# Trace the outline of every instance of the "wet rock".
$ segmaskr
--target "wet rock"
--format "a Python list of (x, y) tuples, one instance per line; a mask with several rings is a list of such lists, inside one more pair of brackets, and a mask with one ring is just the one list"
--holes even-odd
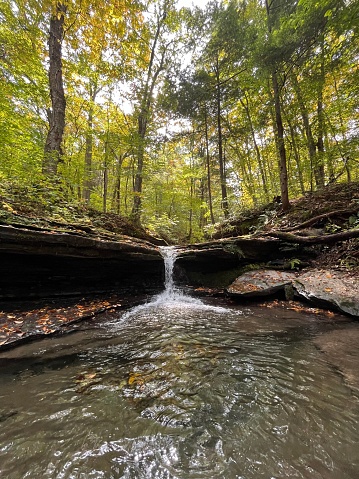
[(240, 276), (227, 288), (227, 292), (232, 296), (251, 297), (260, 297), (272, 295), (282, 290), (290, 289), (290, 286), (296, 277), (295, 273), (271, 270), (257, 270), (255, 271), (247, 272)]
[(355, 317), (359, 317), (359, 283), (357, 278), (351, 278), (339, 272), (324, 270), (312, 270), (299, 276), (293, 283), (294, 288), (298, 296), (310, 301), (318, 306), (335, 309)]

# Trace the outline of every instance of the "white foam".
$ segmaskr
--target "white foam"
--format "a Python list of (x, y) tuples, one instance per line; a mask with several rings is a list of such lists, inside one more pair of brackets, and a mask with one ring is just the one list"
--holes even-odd
[(209, 305), (204, 304), (199, 298), (195, 298), (187, 295), (179, 288), (175, 286), (173, 272), (176, 259), (178, 255), (178, 252), (175, 247), (161, 247), (160, 250), (164, 260), (165, 272), (165, 287), (164, 291), (154, 297), (150, 302), (134, 307), (121, 316), (122, 321), (134, 316), (138, 313), (151, 309), (162, 308), (160, 309), (182, 310), (187, 309), (217, 312), (222, 313), (229, 312), (226, 308)]

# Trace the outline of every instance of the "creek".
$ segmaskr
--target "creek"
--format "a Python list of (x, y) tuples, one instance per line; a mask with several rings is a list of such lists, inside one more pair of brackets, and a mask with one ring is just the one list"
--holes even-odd
[(326, 333), (353, 327), (352, 322), (334, 323), (308, 313), (230, 304), (215, 305), (184, 295), (173, 283), (174, 248), (166, 248), (163, 253), (166, 266), (166, 289), (149, 303), (101, 320), (84, 323), (73, 333), (27, 344), (0, 354), (0, 476), (9, 479), (40, 478), (63, 479), (141, 479), (356, 479), (359, 475), (359, 393), (348, 386), (343, 377), (316, 345), (315, 339)]

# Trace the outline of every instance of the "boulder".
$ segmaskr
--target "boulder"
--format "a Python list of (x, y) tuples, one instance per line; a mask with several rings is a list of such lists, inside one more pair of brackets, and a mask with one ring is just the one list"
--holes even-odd
[(284, 291), (287, 289), (291, 290), (291, 285), (296, 277), (295, 273), (272, 270), (264, 270), (262, 269), (245, 273), (237, 278), (227, 289), (227, 291), (231, 296), (242, 297), (260, 297), (273, 295), (279, 291)]
[(359, 317), (359, 282), (357, 278), (348, 276), (343, 273), (329, 270), (312, 270), (297, 277), (293, 284), (295, 291), (299, 297), (308, 300), (316, 305), (340, 311), (355, 317)]

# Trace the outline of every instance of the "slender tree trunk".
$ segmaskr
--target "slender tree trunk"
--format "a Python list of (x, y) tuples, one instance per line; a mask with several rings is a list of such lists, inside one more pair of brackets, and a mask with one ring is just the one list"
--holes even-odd
[(205, 106), (205, 131), (206, 153), (206, 160), (207, 180), (208, 198), (211, 220), (212, 224), (216, 223), (215, 222), (213, 208), (212, 194), (211, 175), (210, 160), (209, 145), (208, 124), (207, 108)]
[[(285, 143), (281, 106), (280, 91), (278, 80), (278, 72), (274, 67), (271, 74), (274, 102), (275, 116), (274, 131), (279, 158), (280, 180), (281, 199), (283, 211), (287, 211), (290, 207), (288, 191), (288, 182), (287, 163)], [(273, 8), (273, 2), (269, 2), (269, 0), (265, 0), (265, 4), (267, 13), (268, 29), (270, 35), (272, 32), (272, 15), (271, 8)]]
[[(337, 110), (339, 119), (341, 136), (343, 144), (344, 146), (347, 141), (346, 132), (346, 128), (343, 117), (342, 102), (340, 98), (340, 93), (338, 89), (338, 85), (337, 80), (335, 75), (333, 75), (334, 79), (334, 85), (335, 91), (338, 101), (338, 106)], [(351, 181), (351, 174), (349, 162), (350, 158), (351, 157), (347, 156), (341, 150), (341, 156), (344, 164), (344, 168), (346, 172), (347, 182), (350, 183)], [(331, 161), (329, 164), (329, 176), (330, 178), (334, 177), (334, 169)]]
[(107, 211), (107, 205), (108, 185), (108, 140), (106, 140), (105, 149), (105, 157), (103, 175), (103, 212), (106, 213)]
[(309, 114), (307, 109), (305, 105), (301, 90), (295, 73), (292, 77), (294, 90), (295, 90), (301, 114), (306, 136), (308, 153), (310, 162), (310, 170), (314, 171), (316, 163), (316, 146), (311, 126), (309, 119)]
[(222, 208), (226, 219), (229, 215), (229, 210), (227, 188), (226, 181), (225, 166), (223, 146), (222, 122), (221, 113), (221, 90), (219, 72), (219, 63), (217, 55), (216, 74), (216, 91), (217, 113), (217, 122), (218, 144), (218, 155), (220, 174), (221, 189), (222, 203)]
[(59, 0), (56, 5), (56, 9), (50, 20), (50, 25), (48, 41), (49, 49), (49, 70), (48, 74), (51, 102), (51, 110), (48, 111), (49, 128), (45, 144), (43, 166), (42, 164), (43, 173), (49, 176), (56, 176), (59, 163), (63, 154), (62, 148), (62, 144), (65, 125), (65, 119), (66, 101), (64, 92), (62, 72), (62, 42), (64, 31), (64, 16), (66, 12), (66, 6)]
[(140, 222), (142, 199), (141, 200), (142, 192), (143, 176), (144, 154), (145, 148), (144, 148), (147, 125), (147, 121), (144, 114), (138, 118), (138, 134), (137, 157), (137, 167), (134, 179), (133, 190), (134, 197), (133, 200), (132, 217), (136, 222)]
[(290, 207), (289, 197), (288, 192), (288, 182), (287, 163), (285, 143), (284, 136), (284, 130), (282, 117), (280, 95), (278, 81), (277, 72), (273, 71), (272, 76), (272, 83), (274, 96), (275, 114), (275, 134), (277, 138), (278, 151), (279, 155), (280, 181), (282, 207), (283, 211), (287, 211)]
[(103, 212), (106, 213), (107, 211), (107, 206), (108, 186), (109, 180), (108, 176), (109, 164), (109, 158), (110, 136), (110, 121), (108, 116), (107, 119), (107, 127), (105, 145), (104, 167), (103, 176)]
[(265, 199), (269, 201), (269, 196), (268, 191), (266, 174), (264, 169), (261, 155), (256, 138), (255, 132), (249, 108), (249, 105), (247, 96), (244, 92), (244, 96), (246, 101), (245, 103), (241, 98), (240, 101), (242, 105), (245, 110), (247, 118), (249, 123), (252, 139), (256, 154), (259, 169), (262, 180), (263, 189), (265, 194)]
[[(205, 200), (206, 179), (205, 176), (204, 178), (203, 176), (200, 180), (200, 196), (201, 204), (204, 204)], [(202, 231), (207, 222), (206, 221), (205, 210), (201, 206), (200, 210), (199, 221), (199, 227), (201, 231)]]
[(303, 175), (299, 153), (296, 140), (296, 137), (293, 125), (287, 120), (290, 130), (293, 148), (294, 156), (295, 161), (297, 169), (301, 193), (304, 195), (305, 193), (305, 189), (304, 184)]
[(122, 167), (124, 159), (128, 156), (127, 153), (117, 156), (114, 151), (113, 153), (115, 157), (117, 162), (116, 169), (116, 176), (113, 194), (113, 207), (117, 214), (120, 214), (121, 206), (121, 195), (122, 173)]
[(92, 169), (93, 147), (93, 103), (95, 102), (98, 91), (96, 85), (90, 85), (90, 104), (88, 113), (87, 126), (86, 138), (85, 143), (85, 172), (84, 177), (83, 198), (86, 204), (89, 204), (92, 187)]
[(318, 124), (318, 135), (317, 148), (318, 152), (316, 165), (314, 170), (316, 182), (318, 188), (323, 188), (325, 183), (324, 158), (325, 149), (324, 146), (324, 134), (325, 124), (324, 115), (323, 98), (323, 94), (325, 78), (325, 66), (324, 43), (324, 37), (322, 34), (321, 45), (321, 60), (319, 77), (318, 88), (317, 112)]
[(155, 69), (155, 62), (157, 50), (157, 46), (160, 36), (161, 31), (167, 16), (166, 8), (162, 14), (158, 21), (150, 56), (146, 80), (141, 101), (140, 111), (138, 117), (138, 134), (137, 157), (137, 167), (134, 180), (133, 191), (134, 199), (133, 197), (132, 218), (136, 223), (140, 223), (142, 204), (143, 166), (144, 168), (145, 143), (148, 123), (150, 115), (150, 110), (152, 105), (154, 89), (159, 75), (163, 69), (166, 51), (164, 48), (158, 65)]

